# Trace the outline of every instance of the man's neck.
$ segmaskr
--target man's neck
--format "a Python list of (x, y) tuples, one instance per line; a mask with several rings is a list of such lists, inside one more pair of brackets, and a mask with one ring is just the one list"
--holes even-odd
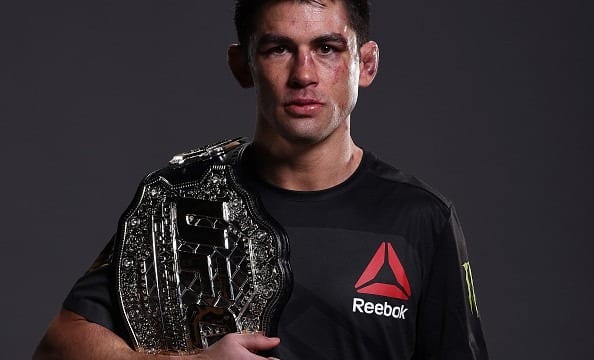
[(317, 144), (303, 144), (280, 140), (275, 142), (263, 141), (256, 136), (254, 146), (258, 174), (264, 180), (278, 187), (289, 190), (304, 191), (313, 191), (327, 189), (337, 185), (348, 179), (357, 169), (361, 161), (363, 153), (362, 149), (356, 146), (349, 135), (340, 137), (336, 139), (327, 139)]

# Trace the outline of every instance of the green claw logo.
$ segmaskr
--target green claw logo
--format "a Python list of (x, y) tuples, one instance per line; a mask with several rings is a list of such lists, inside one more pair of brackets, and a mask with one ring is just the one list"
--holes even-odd
[(465, 271), (465, 277), (467, 288), (469, 306), (472, 313), (478, 317), (478, 310), (477, 301), (474, 289), (474, 285), (473, 281), (472, 272), (469, 262), (464, 262), (466, 263), (461, 264)]

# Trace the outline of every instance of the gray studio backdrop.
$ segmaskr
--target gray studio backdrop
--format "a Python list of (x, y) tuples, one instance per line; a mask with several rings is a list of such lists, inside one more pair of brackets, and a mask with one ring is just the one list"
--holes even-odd
[[(373, 5), (373, 36), (381, 47), (380, 72), (372, 87), (361, 92), (359, 104), (352, 118), (355, 141), (393, 164), (423, 178), (455, 202), (468, 240), (485, 331), (493, 359), (594, 359), (591, 343), (593, 312), (591, 228), (594, 174), (592, 169), (593, 127), (586, 115), (586, 72), (591, 26), (585, 15), (593, 13), (591, 2), (534, 0), (468, 1), (375, 1)], [(226, 67), (226, 46), (234, 40), (231, 1), (36, 1), (2, 5), (1, 107), (2, 205), (1, 277), (1, 338), (4, 359), (28, 358), (74, 281), (82, 274), (115, 230), (118, 217), (131, 199), (139, 180), (147, 172), (165, 165), (172, 154), (227, 137), (251, 135), (254, 121), (253, 91), (239, 89)]]

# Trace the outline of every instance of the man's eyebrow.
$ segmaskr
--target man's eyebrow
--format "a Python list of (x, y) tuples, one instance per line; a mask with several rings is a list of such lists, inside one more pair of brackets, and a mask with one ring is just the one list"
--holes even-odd
[[(268, 44), (280, 44), (293, 43), (294, 41), (289, 37), (277, 34), (271, 33), (264, 33), (257, 41), (256, 46), (260, 46)], [(343, 46), (348, 46), (348, 42), (346, 38), (341, 34), (337, 33), (332, 33), (328, 34), (322, 35), (312, 40), (312, 44), (321, 44), (331, 42), (335, 42), (339, 43)]]
[(292, 40), (288, 37), (281, 35), (270, 33), (265, 33), (258, 39), (256, 44), (257, 46), (261, 46), (266, 44), (287, 43), (292, 42)]
[(323, 35), (318, 37), (313, 40), (313, 43), (317, 44), (321, 44), (331, 42), (337, 42), (346, 47), (348, 46), (348, 42), (346, 38), (341, 34), (337, 33), (330, 33), (332, 34)]

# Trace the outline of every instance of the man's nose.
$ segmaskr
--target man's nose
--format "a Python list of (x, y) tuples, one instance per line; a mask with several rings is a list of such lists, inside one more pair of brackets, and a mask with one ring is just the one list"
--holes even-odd
[(313, 84), (317, 84), (318, 79), (317, 78), (316, 65), (313, 58), (311, 53), (304, 51), (299, 51), (296, 55), (292, 65), (291, 73), (289, 79), (289, 86), (296, 88), (301, 88), (309, 86)]

